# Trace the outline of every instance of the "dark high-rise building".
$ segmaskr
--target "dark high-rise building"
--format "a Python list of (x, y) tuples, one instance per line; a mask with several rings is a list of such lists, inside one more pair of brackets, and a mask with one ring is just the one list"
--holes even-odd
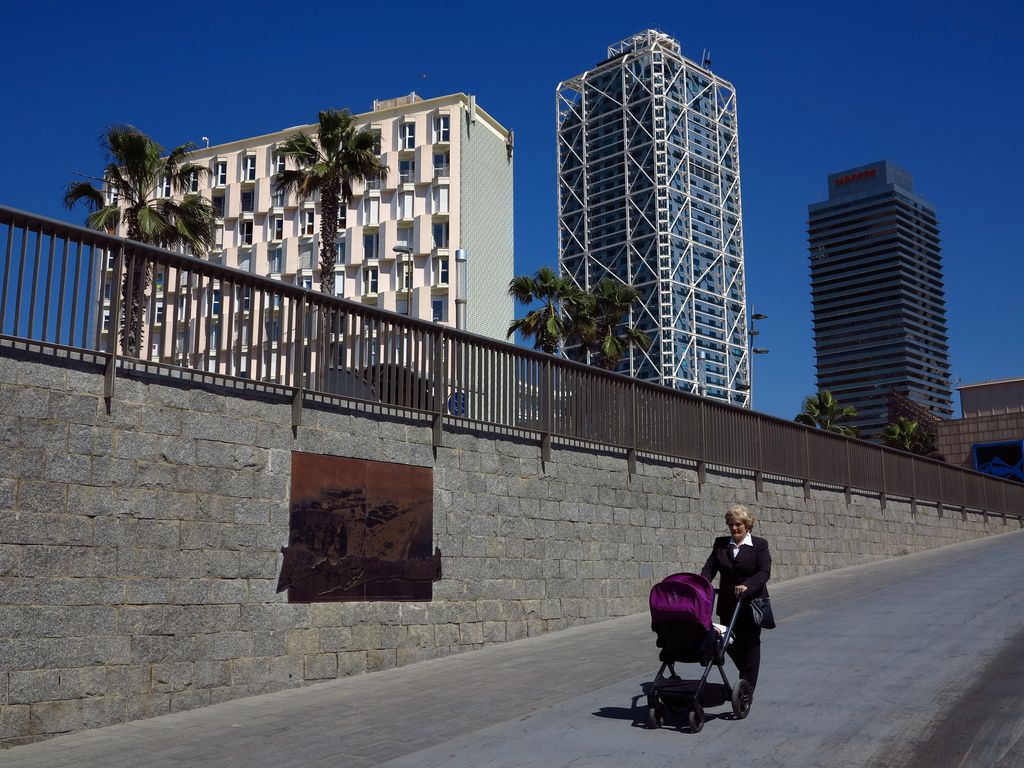
[(818, 389), (829, 389), (842, 405), (854, 406), (860, 415), (852, 422), (866, 439), (878, 436), (889, 422), (888, 405), (891, 391), (906, 397), (940, 419), (952, 415), (947, 332), (939, 233), (934, 207), (914, 192), (911, 174), (885, 160), (828, 175), (828, 201), (809, 205), (809, 243)]

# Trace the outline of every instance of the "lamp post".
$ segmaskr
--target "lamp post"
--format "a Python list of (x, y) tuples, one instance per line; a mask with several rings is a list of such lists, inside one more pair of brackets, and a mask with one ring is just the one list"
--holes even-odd
[(768, 354), (769, 350), (766, 348), (753, 346), (755, 336), (759, 335), (759, 331), (755, 328), (755, 321), (763, 320), (768, 318), (767, 314), (751, 312), (748, 330), (748, 382), (747, 387), (749, 391), (748, 408), (752, 409), (753, 393), (754, 356)]
[[(414, 250), (410, 245), (402, 243), (394, 245), (392, 251), (399, 255), (400, 261), (410, 261)], [(412, 316), (412, 302), (411, 275), (410, 277), (410, 286), (407, 290), (404, 285), (400, 286), (402, 290), (406, 293), (407, 307), (407, 316)], [(402, 268), (398, 273), (402, 276), (403, 284), (407, 274)]]

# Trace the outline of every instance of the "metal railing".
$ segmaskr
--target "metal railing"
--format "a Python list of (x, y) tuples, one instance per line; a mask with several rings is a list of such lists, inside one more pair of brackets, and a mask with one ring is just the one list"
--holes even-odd
[(807, 494), (810, 482), (895, 497), (933, 502), (941, 506), (1024, 519), (1024, 485), (767, 416), (425, 321), (418, 320), (87, 229), (0, 206), (0, 336), (96, 353), (106, 361), (105, 393), (112, 395), (117, 369), (142, 363), (163, 366), (180, 379), (182, 369), (277, 386), (293, 396), (293, 421), (300, 423), (306, 396), (382, 403), (430, 418), (439, 445), (444, 421), (460, 421), (539, 435), (543, 457), (549, 457), (552, 438), (624, 449), (632, 471), (637, 452), (695, 461), (702, 479), (708, 464), (751, 471), (759, 488), (765, 475), (802, 480)]

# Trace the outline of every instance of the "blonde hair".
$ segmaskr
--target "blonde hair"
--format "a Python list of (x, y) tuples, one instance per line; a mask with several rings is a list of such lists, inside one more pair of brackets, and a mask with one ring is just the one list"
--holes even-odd
[(731, 504), (725, 515), (725, 519), (727, 523), (733, 521), (743, 522), (748, 531), (753, 527), (755, 521), (752, 514), (747, 506), (740, 504)]

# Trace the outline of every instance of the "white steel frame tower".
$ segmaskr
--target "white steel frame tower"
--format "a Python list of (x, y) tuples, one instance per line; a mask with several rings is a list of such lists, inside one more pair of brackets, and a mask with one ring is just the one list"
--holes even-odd
[(640, 378), (748, 408), (750, 397), (749, 358), (735, 90), (731, 84), (682, 55), (678, 41), (656, 30), (647, 30), (609, 47), (608, 59), (591, 70), (559, 84), (557, 94), (559, 266), (561, 273), (588, 291), (607, 275), (634, 286), (641, 295), (628, 320), (653, 337), (648, 353), (633, 348), (618, 370)]

